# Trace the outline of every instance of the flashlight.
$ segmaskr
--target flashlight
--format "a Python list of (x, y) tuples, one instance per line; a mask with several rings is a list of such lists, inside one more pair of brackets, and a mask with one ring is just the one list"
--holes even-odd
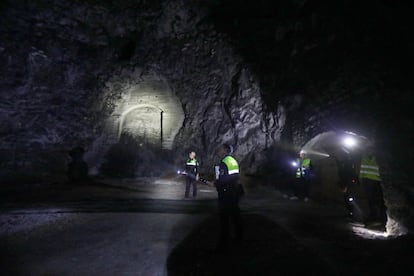
[(298, 166), (297, 162), (294, 161), (290, 164), (294, 167), (297, 167)]
[(182, 172), (179, 170), (178, 169), (177, 174), (180, 174)]
[(345, 137), (343, 140), (343, 143), (345, 147), (350, 148), (354, 147), (356, 144), (356, 139), (352, 137), (348, 136), (349, 137)]
[(348, 200), (350, 202), (352, 202), (354, 199), (351, 197), (349, 197)]
[(219, 179), (220, 171), (220, 167), (219, 166), (215, 166), (214, 168), (215, 170), (215, 175), (217, 181)]

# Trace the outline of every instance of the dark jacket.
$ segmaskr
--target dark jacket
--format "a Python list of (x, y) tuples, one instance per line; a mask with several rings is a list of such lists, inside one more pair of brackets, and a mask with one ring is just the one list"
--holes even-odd
[(229, 175), (228, 173), (228, 169), (225, 163), (221, 162), (219, 165), (219, 172), (220, 170), (219, 178), (216, 180), (215, 185), (218, 195), (219, 204), (232, 205), (237, 205), (240, 197), (244, 194), (243, 188), (240, 182), (239, 174), (235, 174)]

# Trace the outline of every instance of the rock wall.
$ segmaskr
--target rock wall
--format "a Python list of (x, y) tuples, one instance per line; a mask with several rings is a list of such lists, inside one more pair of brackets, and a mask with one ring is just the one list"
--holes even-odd
[(105, 153), (111, 145), (118, 143), (122, 132), (129, 132), (149, 138), (154, 145), (158, 135), (161, 142), (161, 119), (149, 114), (163, 111), (163, 147), (174, 151), (171, 162), (181, 167), (189, 150), (196, 150), (207, 172), (216, 161), (213, 152), (222, 142), (230, 142), (236, 147), (235, 153), (243, 165), (245, 172), (257, 172), (263, 160), (260, 153), (267, 147), (278, 140), (284, 123), (283, 109), (272, 112), (267, 110), (262, 98), (260, 85), (255, 76), (228, 42), (226, 36), (217, 32), (212, 23), (207, 20), (208, 8), (195, 1), (126, 1), (120, 3), (108, 1), (103, 4), (98, 1), (46, 1), (9, 1), (1, 6), (0, 39), (0, 57), (2, 64), (0, 88), (2, 96), (0, 148), (3, 152), (1, 166), (4, 175), (25, 171), (29, 173), (42, 172), (43, 176), (64, 173), (69, 149), (80, 144), (87, 149), (86, 158), (94, 172), (105, 159)]
[[(286, 111), (286, 119), (279, 147), (297, 150), (313, 137), (326, 131), (351, 131), (367, 137), (374, 142), (383, 177), (383, 188), (387, 205), (391, 213), (401, 218), (409, 224), (414, 225), (413, 186), (409, 177), (411, 161), (414, 157), (413, 136), (413, 127), (409, 97), (414, 89), (411, 76), (414, 58), (412, 50), (413, 44), (409, 10), (413, 9), (413, 4), (408, 2), (376, 1), (321, 1), (317, 0), (299, 1), (280, 0), (255, 3), (248, 1), (230, 1), (220, 3), (213, 9), (217, 29), (221, 32), (228, 34), (236, 51), (242, 55), (254, 74), (259, 78), (263, 96), (269, 106), (282, 105)], [(239, 8), (235, 14), (234, 9), (237, 4)]]

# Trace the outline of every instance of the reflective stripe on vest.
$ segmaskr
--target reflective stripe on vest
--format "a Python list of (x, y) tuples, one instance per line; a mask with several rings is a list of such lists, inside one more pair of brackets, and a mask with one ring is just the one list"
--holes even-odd
[(239, 166), (236, 160), (231, 156), (227, 156), (221, 161), (227, 166), (228, 172), (229, 175), (235, 174), (238, 174), (239, 172)]
[(310, 167), (310, 162), (311, 162), (309, 158), (307, 158), (303, 159), (302, 164), (301, 163), (299, 157), (297, 160), (298, 167), (296, 171), (296, 178), (300, 178), (305, 176), (306, 172)]
[(186, 165), (192, 166), (196, 166), (197, 164), (197, 160), (195, 159), (188, 159)]
[(359, 177), (373, 180), (377, 181), (381, 181), (381, 178), (379, 172), (379, 168), (375, 158), (371, 159), (367, 157), (363, 157), (361, 161), (360, 172), (360, 173)]

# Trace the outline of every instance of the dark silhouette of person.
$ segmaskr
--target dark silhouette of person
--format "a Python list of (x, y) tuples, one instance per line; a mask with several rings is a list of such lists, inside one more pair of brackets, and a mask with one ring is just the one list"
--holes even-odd
[(239, 166), (235, 158), (231, 156), (232, 152), (232, 147), (227, 144), (223, 144), (218, 149), (217, 154), (221, 159), (220, 164), (215, 167), (216, 178), (215, 185), (218, 195), (218, 203), (220, 227), (219, 239), (216, 248), (216, 253), (222, 253), (227, 252), (230, 233), (230, 223), (232, 222), (235, 232), (235, 241), (239, 243), (243, 237), (243, 230), (240, 212), (239, 203), (240, 196), (244, 195), (244, 192), (240, 182), (239, 175), (240, 175)]
[(357, 218), (361, 214), (356, 214), (352, 202), (354, 199), (353, 190), (354, 192), (355, 185), (357, 185), (357, 174), (355, 164), (352, 157), (350, 155), (346, 155), (343, 159), (340, 160), (336, 159), (338, 168), (338, 185), (343, 194), (345, 206), (348, 212), (348, 217), (353, 220)]
[(71, 159), (71, 160), (68, 165), (68, 168), (67, 175), (70, 183), (78, 183), (84, 181), (88, 179), (88, 167), (87, 163), (83, 160), (83, 156), (85, 152), (83, 148), (83, 147), (78, 146), (73, 148), (69, 151), (69, 155)]

